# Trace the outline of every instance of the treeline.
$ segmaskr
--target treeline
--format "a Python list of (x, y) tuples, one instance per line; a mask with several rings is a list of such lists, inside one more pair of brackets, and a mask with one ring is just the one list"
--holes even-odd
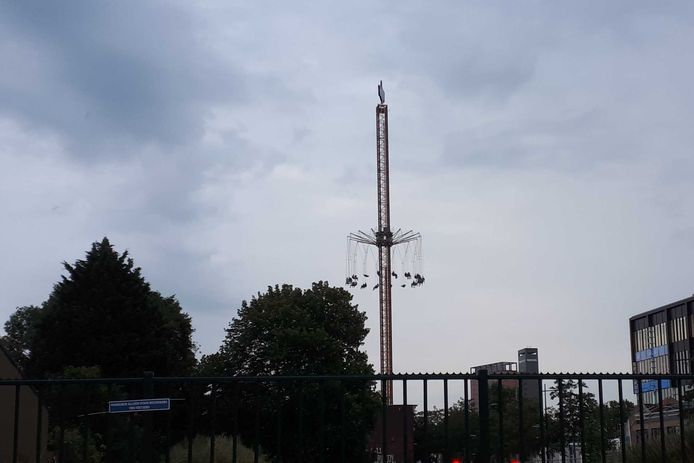
[[(196, 360), (192, 321), (174, 296), (164, 296), (151, 288), (127, 251), (119, 253), (106, 238), (93, 244), (84, 258), (64, 265), (65, 272), (42, 305), (19, 307), (6, 322), (2, 346), (29, 378), (104, 378), (142, 377), (144, 371), (153, 371), (158, 376), (253, 376), (370, 375), (375, 372), (362, 348), (367, 333), (365, 312), (359, 311), (348, 292), (319, 281), (306, 290), (280, 284), (243, 301), (226, 328), (226, 335), (218, 351)], [(335, 382), (258, 382), (160, 386), (158, 393), (181, 398), (197, 410), (200, 422), (192, 429), (190, 409), (156, 417), (155, 450), (160, 456), (175, 443), (192, 442), (198, 434), (232, 436), (245, 446), (260, 449), (268, 459), (289, 462), (318, 461), (324, 452), (327, 460), (364, 461), (367, 439), (382, 402), (371, 381), (354, 380)], [(620, 437), (620, 424), (632, 411), (633, 403), (607, 402), (601, 407), (585, 383), (580, 397), (575, 380), (562, 383), (562, 412), (553, 406), (543, 410), (540, 421), (540, 403), (524, 400), (522, 426), (517, 391), (490, 386), (490, 444), (505, 459), (520, 454), (537, 455), (544, 445), (551, 453), (583, 441), (587, 461), (599, 461), (603, 451), (613, 450)], [(142, 385), (129, 388), (100, 386), (87, 390), (79, 384), (44, 391), (43, 399), (50, 412), (49, 451), (61, 449), (66, 461), (140, 461), (145, 420), (137, 416), (111, 420), (85, 419), (89, 413), (103, 411), (108, 400), (142, 397)], [(415, 415), (415, 458), (427, 462), (431, 455), (444, 454), (456, 458), (464, 457), (464, 442), (473, 458), (479, 445), (479, 416), (470, 405), (460, 401), (448, 408)], [(556, 383), (549, 394), (555, 402), (559, 395)], [(69, 416), (65, 410), (80, 411)]]
[[(153, 371), (157, 376), (320, 375), (367, 375), (375, 372), (361, 348), (368, 332), (365, 313), (358, 310), (348, 291), (319, 282), (304, 290), (288, 285), (278, 285), (243, 302), (226, 329), (226, 335), (218, 351), (196, 360), (192, 321), (174, 296), (164, 296), (151, 288), (127, 251), (121, 253), (105, 238), (92, 244), (84, 259), (64, 264), (65, 272), (42, 305), (19, 307), (5, 323), (5, 334), (0, 340), (4, 349), (29, 378), (100, 378), (142, 377), (144, 371)], [(332, 434), (320, 446), (338, 452), (337, 438), (347, 437), (349, 461), (360, 461), (379, 401), (371, 384), (361, 381), (342, 387), (307, 385), (299, 391), (279, 385), (263, 385), (238, 387), (206, 386), (204, 391), (172, 385), (168, 395), (197, 396), (208, 402), (215, 396), (215, 414), (220, 417), (216, 429), (206, 431), (238, 436), (249, 447), (260, 447), (267, 457), (282, 456), (284, 461), (300, 461), (300, 457), (311, 459), (319, 448), (314, 438), (300, 444), (288, 432), (279, 440), (266, 424), (284, 420), (284, 430), (295, 427), (298, 412), (294, 402), (299, 394), (303, 398), (302, 417), (305, 436), (317, 436), (321, 426), (341, 429), (342, 435)], [(67, 461), (88, 456), (87, 461), (137, 461), (140, 449), (132, 443), (141, 440), (144, 426), (136, 417), (109, 423), (95, 419), (87, 426), (84, 418), (65, 416), (64, 410), (102, 411), (107, 401), (139, 393), (121, 388), (98, 387), (87, 392), (76, 385), (45, 393), (44, 402), (50, 409), (49, 451), (61, 447)], [(173, 422), (160, 427), (169, 429), (169, 436), (158, 436), (158, 452), (164, 452), (163, 441), (190, 439), (187, 417), (173, 415)], [(319, 408), (315, 398), (320, 393), (323, 404), (342, 404), (350, 413), (347, 420), (338, 421), (337, 414)], [(238, 426), (239, 423), (257, 423), (253, 426)], [(201, 410), (210, 405), (201, 403)]]
[[(634, 411), (634, 404), (626, 399), (620, 406), (619, 401), (612, 400), (604, 402), (601, 406), (585, 381), (579, 395), (578, 382), (573, 380), (565, 380), (561, 382), (562, 410), (555, 406), (543, 407), (541, 401), (528, 397), (520, 403), (517, 389), (501, 387), (494, 380), (489, 388), (489, 443), (492, 454), (503, 457), (503, 461), (511, 461), (523, 454), (528, 461), (532, 456), (539, 457), (544, 450), (546, 459), (559, 458), (563, 446), (569, 461), (580, 460), (583, 453), (586, 462), (601, 462), (603, 453), (607, 456), (618, 450), (622, 425), (626, 426), (627, 417)], [(480, 445), (480, 418), (474, 403), (462, 399), (448, 408), (447, 413), (442, 409), (434, 409), (427, 412), (420, 411), (415, 416), (415, 440), (418, 451), (414, 458), (428, 462), (431, 454), (448, 455), (453, 460), (464, 461), (465, 455), (475, 461)], [(549, 390), (552, 401), (557, 401), (559, 394), (559, 385), (556, 381)], [(524, 388), (534, 383), (534, 388), (538, 388), (537, 381), (524, 380)]]

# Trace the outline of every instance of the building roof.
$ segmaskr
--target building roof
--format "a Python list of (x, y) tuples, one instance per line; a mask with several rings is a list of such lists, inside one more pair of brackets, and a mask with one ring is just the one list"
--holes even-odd
[[(4, 346), (2, 340), (0, 340), (0, 354), (7, 358), (12, 367), (16, 368), (19, 378), (11, 378), (14, 379), (26, 379), (24, 374), (21, 368), (17, 364), (11, 355)], [(9, 379), (8, 377), (3, 379)]]
[(483, 369), (488, 370), (489, 373), (517, 373), (517, 362), (495, 362), (493, 363), (474, 366), (470, 368), (470, 373), (475, 373), (478, 371)]
[(664, 310), (682, 305), (686, 303), (694, 301), (694, 295), (690, 296), (690, 297), (677, 301), (670, 303), (660, 307), (643, 312), (633, 316), (629, 320), (631, 321), (642, 318), (649, 315), (660, 312)]

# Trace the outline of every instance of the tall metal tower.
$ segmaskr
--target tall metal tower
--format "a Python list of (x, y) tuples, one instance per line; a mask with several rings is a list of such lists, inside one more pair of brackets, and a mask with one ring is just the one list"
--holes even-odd
[[(366, 271), (366, 260), (369, 255), (369, 249), (375, 247), (378, 253), (377, 282), (373, 289), (379, 289), (380, 351), (380, 365), (382, 374), (393, 374), (392, 322), (392, 281), (399, 276), (393, 269), (391, 264), (392, 254), (395, 246), (404, 245), (404, 250), (400, 255), (403, 265), (402, 277), (410, 281), (398, 286), (415, 288), (422, 285), (424, 281), (421, 270), (421, 235), (411, 230), (404, 232), (400, 229), (391, 231), (390, 215), (389, 166), (388, 119), (388, 107), (385, 103), (385, 94), (381, 80), (378, 87), (380, 102), (376, 107), (376, 132), (378, 219), (378, 230), (372, 229), (368, 232), (359, 231), (348, 236), (348, 264), (346, 285), (353, 288), (359, 286), (362, 290), (369, 285), (365, 282), (359, 283), (360, 278), (356, 269), (356, 262), (360, 247), (365, 245), (363, 278), (370, 278)], [(387, 403), (392, 405), (393, 395), (392, 381), (387, 381), (385, 391)], [(409, 272), (405, 267), (406, 262), (411, 260), (412, 268)]]

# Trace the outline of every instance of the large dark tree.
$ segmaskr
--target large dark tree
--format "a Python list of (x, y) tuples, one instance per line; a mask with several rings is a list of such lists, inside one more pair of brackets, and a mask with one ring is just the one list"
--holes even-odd
[(303, 380), (292, 382), (278, 382), (271, 379), (267, 382), (245, 383), (240, 387), (220, 388), (218, 392), (231, 405), (232, 418), (224, 421), (231, 427), (238, 416), (238, 430), (244, 442), (251, 446), (259, 445), (269, 456), (281, 456), (284, 462), (318, 461), (322, 453), (329, 459), (338, 458), (343, 450), (349, 461), (361, 461), (379, 400), (370, 382), (362, 380), (344, 380), (340, 382), (319, 382), (310, 379), (310, 375), (373, 375), (373, 368), (361, 348), (368, 331), (364, 325), (366, 317), (351, 301), (351, 295), (343, 289), (329, 286), (327, 282), (318, 282), (306, 291), (288, 285), (269, 287), (267, 292), (244, 302), (227, 330), (227, 335), (218, 353), (202, 360), (202, 374), (251, 375), (303, 375)]
[(195, 363), (190, 316), (183, 312), (175, 297), (166, 298), (151, 289), (126, 251), (120, 255), (114, 248), (106, 237), (100, 242), (95, 242), (84, 260), (78, 260), (73, 265), (63, 263), (67, 273), (56, 285), (42, 308), (20, 308), (6, 324), (7, 336), (13, 339), (15, 350), (23, 356), (22, 362), (31, 376), (44, 377), (61, 375), (69, 367), (96, 367), (105, 376), (139, 376), (147, 369), (159, 375), (182, 375), (191, 371)]
[(16, 310), (4, 324), (5, 334), (0, 339), (3, 348), (8, 352), (12, 359), (20, 368), (25, 369), (31, 350), (35, 336), (35, 329), (39, 318), (41, 314), (41, 308), (36, 306), (26, 306), (17, 308)]

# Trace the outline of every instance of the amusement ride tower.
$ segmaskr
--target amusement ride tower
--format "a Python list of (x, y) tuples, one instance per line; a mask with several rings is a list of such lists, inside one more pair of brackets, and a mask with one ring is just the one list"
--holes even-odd
[[(393, 373), (392, 322), (392, 281), (400, 276), (392, 267), (393, 252), (397, 250), (402, 264), (401, 276), (406, 282), (398, 285), (403, 288), (408, 287), (414, 288), (422, 285), (424, 281), (421, 270), (421, 235), (413, 231), (391, 230), (390, 213), (389, 156), (388, 129), (388, 107), (386, 102), (382, 82), (377, 86), (380, 102), (376, 107), (376, 130), (378, 225), (376, 230), (372, 229), (368, 232), (359, 231), (348, 236), (347, 276), (346, 283), (348, 287), (365, 289), (370, 285), (363, 280), (368, 279), (367, 262), (371, 250), (376, 249), (378, 255), (377, 282), (372, 289), (379, 289), (380, 357), (380, 374), (389, 375)], [(393, 396), (392, 381), (387, 380), (385, 391), (387, 404), (392, 404)], [(357, 259), (363, 255), (363, 271), (357, 272)], [(364, 277), (361, 281), (359, 273)]]

